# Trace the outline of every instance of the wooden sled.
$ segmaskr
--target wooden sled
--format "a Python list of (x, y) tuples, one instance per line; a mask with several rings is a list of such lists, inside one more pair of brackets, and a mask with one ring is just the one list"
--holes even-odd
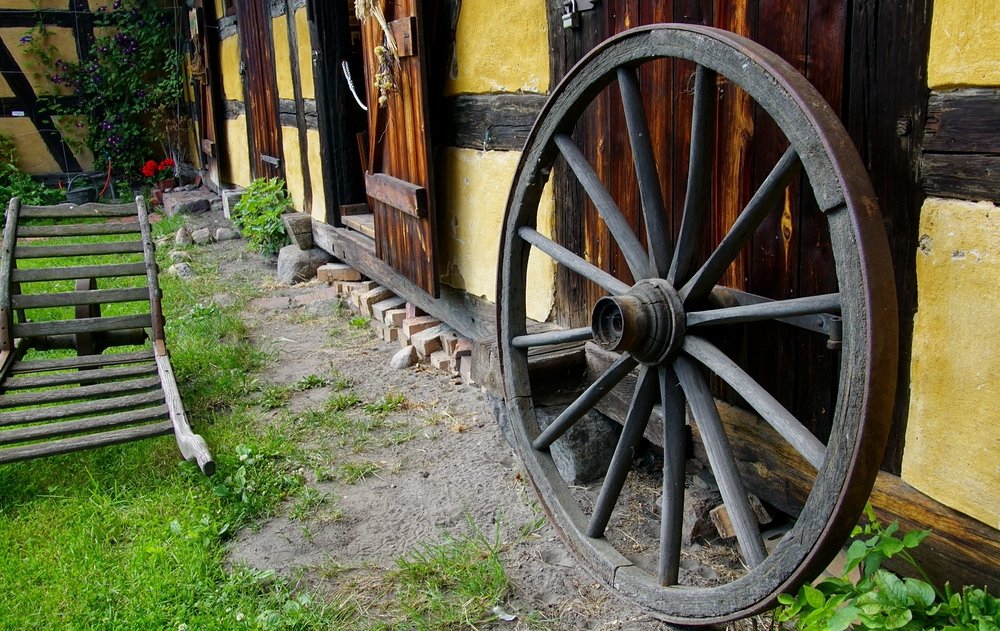
[[(184, 459), (197, 463), (206, 476), (214, 474), (215, 465), (204, 439), (191, 431), (175, 381), (165, 343), (161, 296), (145, 199), (138, 196), (133, 204), (34, 207), (21, 205), (16, 197), (8, 204), (0, 264), (0, 464), (59, 454), (173, 433)], [(50, 358), (25, 355), (31, 350), (72, 349), (77, 355)], [(134, 315), (102, 315), (102, 304), (112, 313), (121, 311), (123, 302), (142, 307), (127, 310)]]

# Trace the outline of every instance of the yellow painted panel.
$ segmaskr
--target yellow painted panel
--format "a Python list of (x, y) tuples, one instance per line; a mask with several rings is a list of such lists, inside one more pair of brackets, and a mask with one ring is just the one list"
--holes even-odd
[(11, 97), (15, 96), (13, 91), (4, 77), (0, 76), (0, 98), (4, 98)]
[(492, 0), (463, 0), (456, 31), (457, 76), (450, 78), (446, 85), (446, 94), (502, 92), (517, 92), (546, 93), (549, 87), (549, 51), (547, 27), (546, 3), (535, 0), (511, 0), (505, 3)]
[(63, 171), (52, 156), (47, 146), (31, 120), (27, 118), (0, 118), (0, 133), (12, 136), (17, 149), (17, 167), (30, 174), (57, 173)]
[(252, 180), (250, 168), (250, 162), (247, 135), (247, 126), (245, 116), (241, 116), (235, 119), (225, 121), (226, 137), (226, 142), (223, 148), (226, 152), (225, 162), (228, 172), (222, 175), (223, 181), (241, 186), (248, 186)]
[(232, 36), (221, 40), (220, 51), (220, 62), (223, 86), (223, 92), (225, 99), (243, 101), (243, 89), (242, 82), (239, 72), (240, 56), (238, 36)]
[(322, 164), (320, 152), (320, 136), (318, 130), (307, 130), (307, 139), (309, 151), (309, 166), (312, 189), (312, 217), (325, 222), (327, 209), (323, 184)]
[(61, 133), (83, 170), (98, 170), (106, 169), (106, 165), (95, 165), (95, 159), (93, 153), (87, 145), (88, 130), (85, 116), (65, 116), (52, 116), (53, 123), (57, 130)]
[(914, 321), (910, 404), (902, 469), (902, 479), (926, 494), (993, 527), (1000, 528), (1000, 379), (1000, 337), (994, 333), (1000, 310), (1000, 208), (988, 202), (978, 203), (930, 198), (923, 205), (920, 222), (920, 247), (917, 254), (918, 312)]
[(289, 42), (286, 17), (283, 15), (272, 19), (272, 33), (274, 49), (274, 66), (279, 98), (286, 99), (294, 99), (294, 93), (292, 79)]
[[(29, 79), (36, 95), (49, 94), (67, 94), (71, 92), (66, 86), (53, 84), (49, 79), (49, 73), (48, 69), (38, 67), (26, 54), (25, 48), (20, 43), (21, 38), (25, 36), (27, 30), (20, 27), (0, 28), (0, 38), (6, 46), (14, 60)], [(78, 59), (76, 52), (76, 45), (72, 29), (62, 27), (48, 26), (47, 30), (48, 34), (47, 39), (48, 43), (56, 48), (56, 58), (75, 63)]]
[(3, 1), (3, 9), (54, 9), (65, 10), (67, 5), (66, 0), (36, 0), (9, 0)]
[(304, 189), (303, 172), (301, 163), (299, 138), (297, 129), (293, 127), (282, 127), (282, 140), (286, 186), (290, 198), (295, 209), (304, 211)]
[(928, 83), (932, 90), (965, 86), (1000, 86), (1000, 14), (996, 0), (939, 0), (934, 3), (928, 65)]
[(312, 60), (312, 53), (307, 11), (304, 7), (296, 11), (295, 15), (298, 44), (298, 58), (302, 96), (307, 99), (315, 99), (315, 90)]
[[(520, 157), (519, 152), (481, 152), (469, 149), (447, 148), (444, 152), (443, 167), (440, 181), (446, 192), (446, 207), (439, 209), (440, 260), (443, 282), (494, 302), (500, 236), (509, 185)], [(544, 322), (549, 316), (554, 300), (554, 266), (548, 257), (540, 256), (529, 259), (528, 284), (528, 316)], [(553, 200), (548, 187), (543, 195), (538, 223), (541, 232), (551, 234)]]

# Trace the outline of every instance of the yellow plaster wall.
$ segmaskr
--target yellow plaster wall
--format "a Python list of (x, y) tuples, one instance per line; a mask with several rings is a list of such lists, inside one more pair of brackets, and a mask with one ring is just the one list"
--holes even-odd
[(928, 85), (933, 89), (943, 89), (964, 86), (1000, 86), (1000, 6), (996, 0), (940, 0), (934, 3), (928, 65)]
[[(95, 170), (95, 158), (92, 152), (86, 144), (89, 131), (86, 125), (86, 118), (82, 116), (74, 116), (65, 115), (52, 117), (55, 128), (61, 133), (83, 170)], [(106, 165), (99, 165), (96, 169), (101, 170)]]
[(547, 28), (546, 3), (538, 0), (511, 0), (507, 2), (496, 2), (492, 0), (462, 0), (456, 33), (457, 76), (447, 81), (446, 90), (447, 94), (502, 92), (519, 92), (546, 93), (549, 88), (549, 52)]
[(228, 173), (223, 175), (223, 180), (240, 186), (248, 186), (252, 179), (250, 169), (246, 117), (242, 116), (235, 119), (225, 121), (226, 141), (224, 149), (227, 153), (226, 161)]
[(326, 215), (326, 205), (325, 194), (323, 188), (323, 180), (322, 165), (320, 151), (320, 136), (318, 130), (307, 130), (307, 139), (309, 150), (309, 169), (312, 185), (312, 216), (317, 220), (325, 221)]
[(304, 200), (305, 194), (302, 164), (300, 156), (300, 147), (298, 129), (294, 127), (283, 126), (281, 135), (282, 139), (284, 167), (285, 172), (286, 188), (295, 210), (304, 211)]
[(986, 201), (978, 203), (930, 198), (925, 203), (920, 217), (920, 248), (917, 254), (917, 271), (919, 309), (914, 322), (910, 405), (901, 477), (924, 493), (993, 527), (1000, 529), (1000, 378), (1000, 336), (996, 335), (996, 323), (1000, 317), (1000, 208)]
[(14, 97), (14, 93), (6, 79), (0, 76), (0, 98)]
[(232, 36), (221, 40), (220, 49), (220, 61), (224, 98), (228, 100), (236, 100), (243, 101), (243, 89), (242, 82), (239, 72), (240, 56), (238, 36)]
[(22, 170), (28, 173), (35, 174), (56, 173), (62, 170), (50, 153), (48, 148), (31, 120), (23, 117), (17, 118), (6, 118), (0, 118), (0, 133), (12, 135), (17, 151), (17, 166)]
[[(520, 157), (520, 152), (482, 152), (470, 149), (449, 148), (444, 150), (439, 162), (442, 166), (439, 182), (445, 187), (446, 206), (439, 215), (440, 256), (443, 282), (472, 294), (494, 302), (500, 236), (508, 189)], [(554, 265), (549, 257), (533, 257), (529, 260), (528, 281), (528, 316), (541, 322), (548, 318), (554, 302)], [(553, 216), (553, 200), (551, 191), (548, 187), (543, 194), (538, 221), (539, 231), (551, 235)]]
[(279, 98), (286, 99), (294, 99), (290, 54), (286, 16), (282, 15), (272, 19), (272, 34), (274, 50), (274, 67)]
[[(57, 86), (50, 81), (46, 73), (40, 72), (34, 67), (34, 63), (26, 56), (24, 46), (20, 45), (20, 40), (26, 33), (28, 29), (21, 27), (0, 28), (0, 38), (6, 46), (14, 60), (29, 79), (36, 95), (56, 93), (61, 94), (67, 94), (71, 91), (65, 86)], [(47, 26), (48, 43), (56, 48), (58, 57), (69, 62), (76, 62), (78, 58), (76, 52), (76, 44), (72, 29), (63, 27)]]
[[(5, 0), (3, 4), (5, 9), (36, 9), (36, 0)], [(65, 10), (67, 5), (66, 0), (39, 0), (37, 8), (42, 9), (56, 9)]]
[(307, 10), (303, 7), (296, 11), (295, 15), (298, 44), (298, 59), (302, 96), (306, 99), (315, 99), (314, 75), (313, 74), (311, 41), (309, 33), (309, 28)]

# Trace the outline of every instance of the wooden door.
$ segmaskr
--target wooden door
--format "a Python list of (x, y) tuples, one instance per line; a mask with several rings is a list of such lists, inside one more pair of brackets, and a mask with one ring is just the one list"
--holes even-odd
[[(838, 112), (842, 98), (847, 0), (784, 0), (754, 3), (624, 0), (607, 0), (581, 16), (579, 29), (554, 29), (555, 73), (557, 78), (596, 44), (631, 27), (660, 22), (702, 23), (742, 34), (777, 52), (810, 80)], [(824, 219), (811, 211), (814, 201), (800, 194), (800, 185), (793, 183), (780, 210), (771, 213), (723, 280), (726, 286), (774, 299), (819, 294), (837, 290)], [(829, 433), (839, 360), (818, 335), (778, 324), (752, 325), (740, 343), (716, 340), (739, 363), (822, 439)], [(715, 85), (718, 108), (714, 170), (711, 188), (711, 221), (705, 241), (709, 247), (719, 241), (788, 145), (775, 124), (738, 88), (721, 80)], [(639, 74), (670, 228), (676, 238), (684, 205), (687, 176), (694, 64), (682, 61), (658, 61), (643, 65)], [(573, 135), (638, 234), (645, 240), (624, 113), (617, 89), (605, 90), (576, 127)], [(555, 172), (558, 241), (587, 254), (589, 259), (626, 282), (633, 282), (625, 261), (590, 202), (560, 160)], [(561, 269), (557, 283), (557, 318), (569, 327), (589, 324), (590, 307), (604, 291)], [(720, 396), (731, 396), (719, 385)]]
[(276, 178), (284, 176), (277, 90), (269, 3), (258, 0), (237, 0), (235, 4), (241, 51), (241, 69), (244, 91), (244, 101), (247, 112), (248, 138), (251, 172), (254, 177)]
[(201, 166), (208, 180), (217, 186), (221, 186), (221, 175), (219, 141), (218, 137), (220, 108), (216, 100), (221, 94), (221, 85), (216, 89), (216, 77), (219, 76), (217, 64), (218, 60), (217, 41), (213, 42), (209, 37), (207, 25), (217, 23), (214, 2), (207, 2), (189, 10), (189, 33), (192, 45), (191, 61), (190, 65), (193, 84), (197, 139), (201, 158)]
[(374, 51), (385, 43), (385, 35), (377, 20), (367, 19), (362, 29), (362, 44), (365, 60), (368, 113), (368, 155), (361, 157), (366, 165), (365, 186), (373, 213), (377, 256), (435, 298), (440, 293), (436, 259), (434, 199), (430, 141), (422, 3), (417, 0), (399, 0), (383, 5), (387, 22), (398, 48), (398, 66), (391, 72), (395, 85), (381, 107), (376, 80), (381, 64)]

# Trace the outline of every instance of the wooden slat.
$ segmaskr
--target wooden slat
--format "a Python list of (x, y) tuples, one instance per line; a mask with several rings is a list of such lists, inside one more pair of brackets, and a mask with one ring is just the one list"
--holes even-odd
[(151, 317), (149, 313), (140, 315), (82, 318), (74, 320), (59, 320), (20, 324), (14, 324), (13, 329), (14, 337), (33, 337), (51, 335), (103, 332), (127, 329), (138, 329), (149, 327), (151, 323)]
[(427, 209), (427, 191), (424, 187), (381, 173), (372, 174), (368, 172), (365, 176), (366, 190), (369, 196), (391, 207), (418, 218), (426, 217)]
[(15, 376), (5, 381), (2, 385), (4, 391), (20, 390), (72, 384), (83, 384), (117, 380), (155, 373), (156, 369), (154, 363), (146, 363), (142, 364), (132, 364), (117, 368), (107, 368), (69, 372), (61, 372), (37, 376)]
[(75, 236), (91, 236), (139, 233), (139, 224), (134, 222), (116, 223), (73, 224), (52, 226), (19, 226), (17, 230), (17, 237), (52, 237)]
[(356, 230), (371, 238), (375, 239), (374, 216), (370, 214), (360, 214), (350, 215), (342, 217), (343, 224), (351, 229)]
[(56, 219), (102, 217), (127, 217), (136, 215), (136, 209), (134, 204), (116, 204), (112, 205), (106, 204), (89, 203), (81, 205), (63, 204), (51, 206), (23, 206), (20, 215), (24, 218), (52, 218)]
[(81, 399), (94, 399), (110, 395), (141, 391), (160, 386), (159, 376), (150, 378), (133, 379), (73, 387), (39, 391), (24, 392), (0, 396), (0, 408), (9, 408), (56, 403)]
[(1000, 125), (1000, 90), (992, 88), (970, 88), (944, 92), (932, 92), (929, 101), (922, 150), (927, 153), (963, 153), (1000, 154), (1000, 134), (996, 133)]
[(78, 368), (88, 368), (127, 364), (150, 361), (154, 358), (152, 349), (126, 353), (117, 353), (44, 360), (18, 361), (11, 369), (11, 374), (23, 374), (57, 370), (64, 370)]
[(0, 426), (5, 426), (34, 423), (94, 414), (105, 412), (134, 408), (162, 402), (164, 398), (162, 391), (156, 391), (80, 403), (8, 412), (0, 412)]
[(114, 242), (79, 244), (51, 246), (19, 246), (15, 248), (14, 255), (16, 259), (30, 259), (96, 255), (141, 253), (143, 250), (141, 241), (125, 241), (123, 242)]
[(73, 434), (77, 433), (157, 420), (166, 419), (168, 415), (168, 409), (165, 404), (154, 407), (64, 422), (38, 425), (12, 430), (0, 431), (0, 445)]
[(12, 296), (12, 304), (15, 309), (25, 309), (97, 304), (104, 304), (139, 301), (148, 301), (150, 296), (148, 288), (143, 287), (135, 288), (95, 290), (34, 294), (16, 294)]
[(146, 274), (146, 266), (142, 263), (127, 263), (123, 264), (91, 265), (45, 268), (29, 269), (13, 269), (11, 278), (13, 282), (31, 282), (76, 279), (101, 278), (123, 276), (138, 276)]
[(0, 463), (6, 463), (73, 452), (101, 446), (113, 445), (172, 433), (174, 426), (169, 422), (148, 425), (88, 435), (81, 437), (35, 444), (23, 447), (19, 447), (0, 450)]
[(987, 200), (1000, 203), (1000, 155), (974, 154), (937, 154), (925, 153), (920, 161), (924, 188), (929, 195), (970, 200)]

